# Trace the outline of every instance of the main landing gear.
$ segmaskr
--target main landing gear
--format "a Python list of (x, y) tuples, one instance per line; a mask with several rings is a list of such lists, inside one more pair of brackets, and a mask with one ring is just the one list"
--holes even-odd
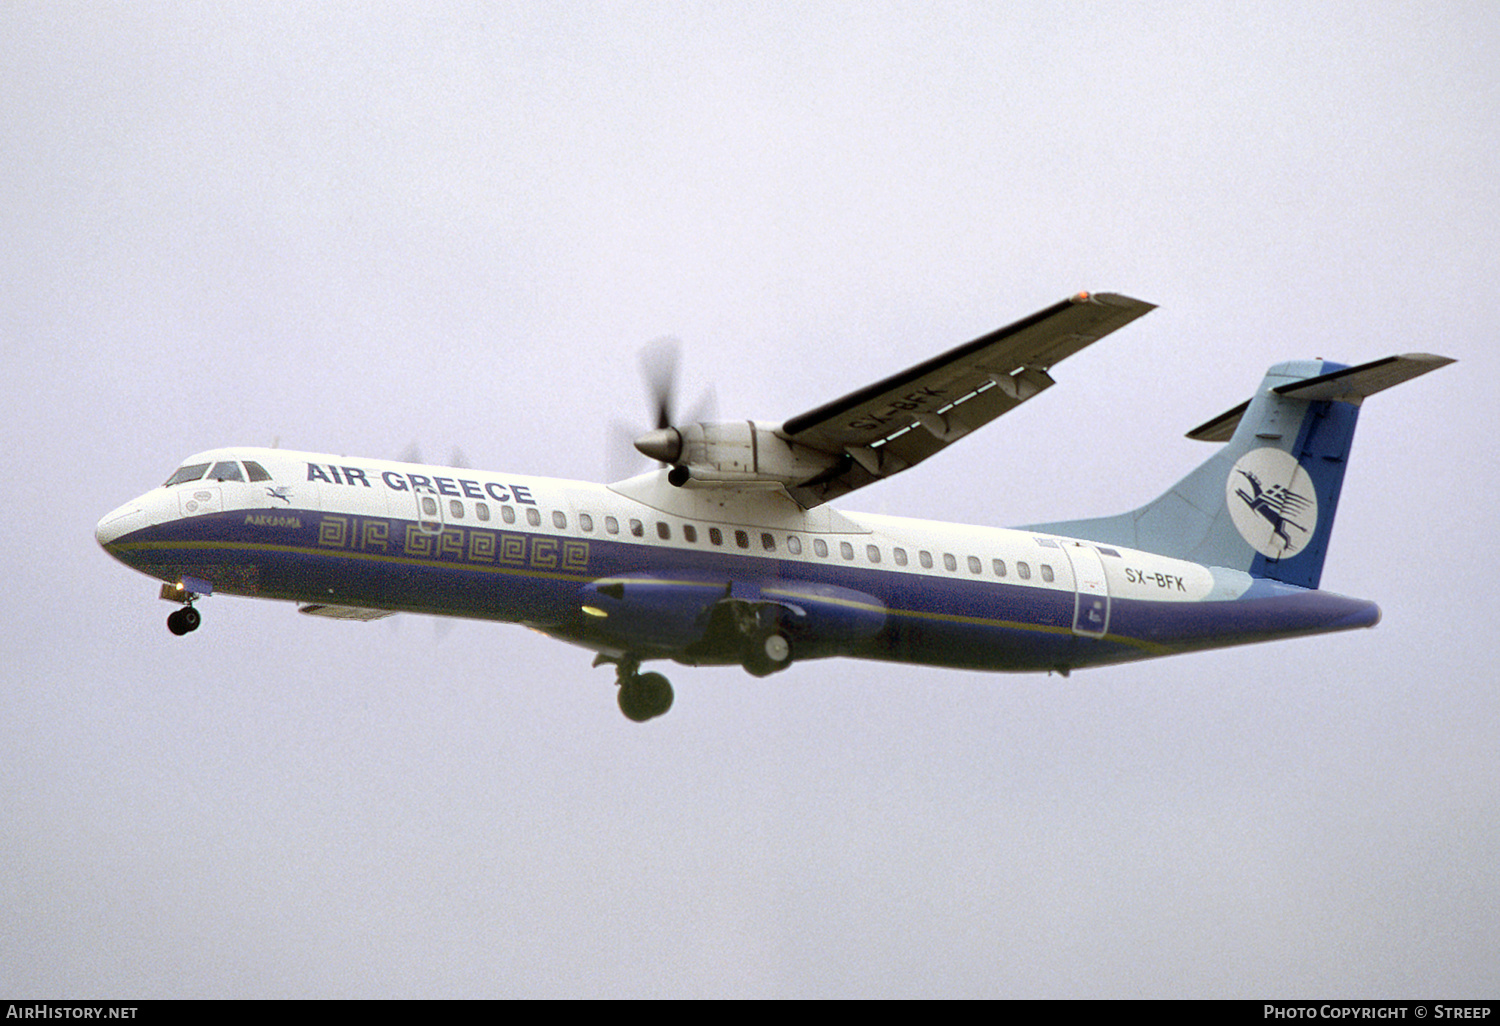
[(618, 703), (622, 713), (633, 722), (643, 722), (665, 714), (673, 705), (674, 691), (666, 677), (656, 672), (639, 673), (639, 660), (629, 655), (617, 660), (601, 657), (595, 660), (596, 666), (604, 662), (615, 662), (617, 667)]
[(757, 677), (764, 677), (786, 668), (790, 663), (792, 652), (791, 643), (785, 634), (778, 630), (770, 629), (754, 634), (746, 646), (743, 665), (748, 672)]

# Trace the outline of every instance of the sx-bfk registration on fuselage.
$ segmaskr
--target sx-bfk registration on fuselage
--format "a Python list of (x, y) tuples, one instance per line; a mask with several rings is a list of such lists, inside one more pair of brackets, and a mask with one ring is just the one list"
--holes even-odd
[(674, 692), (662, 674), (640, 672), (643, 661), (667, 659), (690, 665), (737, 665), (763, 676), (800, 661), (842, 656), (981, 670), (1058, 671), (1376, 624), (1376, 604), (1317, 590), (1357, 417), (1363, 398), (1453, 361), (1425, 354), (1394, 356), (1351, 367), (1317, 359), (1273, 365), (1250, 400), (1188, 433), (1222, 447), (1158, 499), (1121, 515), (1005, 529), (842, 512), (827, 502), (910, 467), (1050, 387), (1053, 365), (1154, 308), (1121, 295), (1081, 293), (1011, 325), (780, 424), (745, 421), (672, 425), (666, 414), (635, 446), (663, 467), (610, 485), (272, 449), (226, 448), (195, 454), (160, 486), (103, 517), (96, 539), (116, 559), (163, 582), (162, 597), (180, 604), (167, 623), (179, 636), (199, 627), (195, 599), (216, 593), (295, 601), (306, 614), (367, 621), (403, 611), (520, 623), (589, 649), (616, 668), (619, 706), (631, 720), (647, 720), (669, 709)]

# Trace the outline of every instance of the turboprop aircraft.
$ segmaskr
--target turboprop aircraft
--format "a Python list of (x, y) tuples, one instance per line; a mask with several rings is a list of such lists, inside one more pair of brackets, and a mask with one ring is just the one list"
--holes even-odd
[(520, 623), (597, 653), (593, 664), (615, 666), (619, 707), (630, 720), (645, 721), (670, 709), (674, 691), (662, 674), (640, 671), (646, 660), (741, 667), (761, 677), (800, 661), (842, 656), (978, 670), (1058, 671), (1374, 625), (1381, 615), (1375, 603), (1318, 590), (1359, 406), (1370, 395), (1453, 361), (1424, 353), (1393, 356), (1352, 367), (1314, 358), (1273, 365), (1251, 399), (1188, 433), (1220, 448), (1152, 503), (1116, 516), (1005, 529), (838, 511), (827, 502), (911, 467), (1049, 388), (1055, 364), (1155, 308), (1122, 295), (1080, 293), (1024, 319), (785, 422), (674, 423), (663, 396), (657, 427), (635, 441), (662, 468), (608, 485), (316, 453), (230, 446), (191, 455), (159, 486), (103, 517), (95, 536), (112, 557), (162, 582), (161, 597), (178, 604), (167, 625), (178, 636), (199, 628), (198, 598), (222, 593), (297, 602), (303, 614), (366, 621), (404, 611)]

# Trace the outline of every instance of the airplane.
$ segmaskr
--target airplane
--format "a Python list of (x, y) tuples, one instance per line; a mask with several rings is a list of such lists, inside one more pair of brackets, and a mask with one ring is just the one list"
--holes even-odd
[(974, 670), (1060, 672), (1263, 641), (1374, 626), (1381, 616), (1376, 603), (1318, 589), (1360, 405), (1370, 395), (1455, 361), (1428, 354), (1397, 355), (1352, 367), (1317, 358), (1271, 366), (1252, 398), (1187, 433), (1221, 447), (1161, 496), (1126, 514), (1005, 529), (840, 511), (827, 503), (913, 466), (1051, 387), (1054, 365), (1155, 308), (1120, 294), (1081, 292), (1010, 325), (778, 424), (752, 421), (672, 424), (668, 398), (660, 396), (658, 426), (634, 442), (659, 468), (610, 485), (264, 447), (228, 447), (192, 454), (160, 485), (103, 517), (96, 540), (115, 559), (162, 582), (159, 596), (180, 606), (167, 619), (172, 634), (187, 635), (201, 624), (195, 601), (215, 593), (291, 601), (306, 615), (365, 622), (404, 612), (518, 623), (595, 652), (594, 666), (613, 665), (619, 709), (633, 722), (647, 721), (671, 709), (675, 692), (663, 674), (640, 671), (646, 661), (738, 666), (763, 677), (803, 660), (849, 657)]

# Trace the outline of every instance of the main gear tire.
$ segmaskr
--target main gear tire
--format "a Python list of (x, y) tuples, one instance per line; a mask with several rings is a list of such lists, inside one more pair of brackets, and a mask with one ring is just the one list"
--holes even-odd
[(790, 641), (785, 634), (779, 631), (772, 631), (759, 636), (751, 642), (747, 649), (744, 661), (744, 668), (751, 674), (761, 678), (786, 668), (792, 660), (792, 649)]
[(671, 708), (675, 696), (671, 685), (663, 675), (657, 673), (635, 674), (620, 685), (618, 699), (620, 710), (626, 717), (634, 722), (644, 722), (664, 714)]

